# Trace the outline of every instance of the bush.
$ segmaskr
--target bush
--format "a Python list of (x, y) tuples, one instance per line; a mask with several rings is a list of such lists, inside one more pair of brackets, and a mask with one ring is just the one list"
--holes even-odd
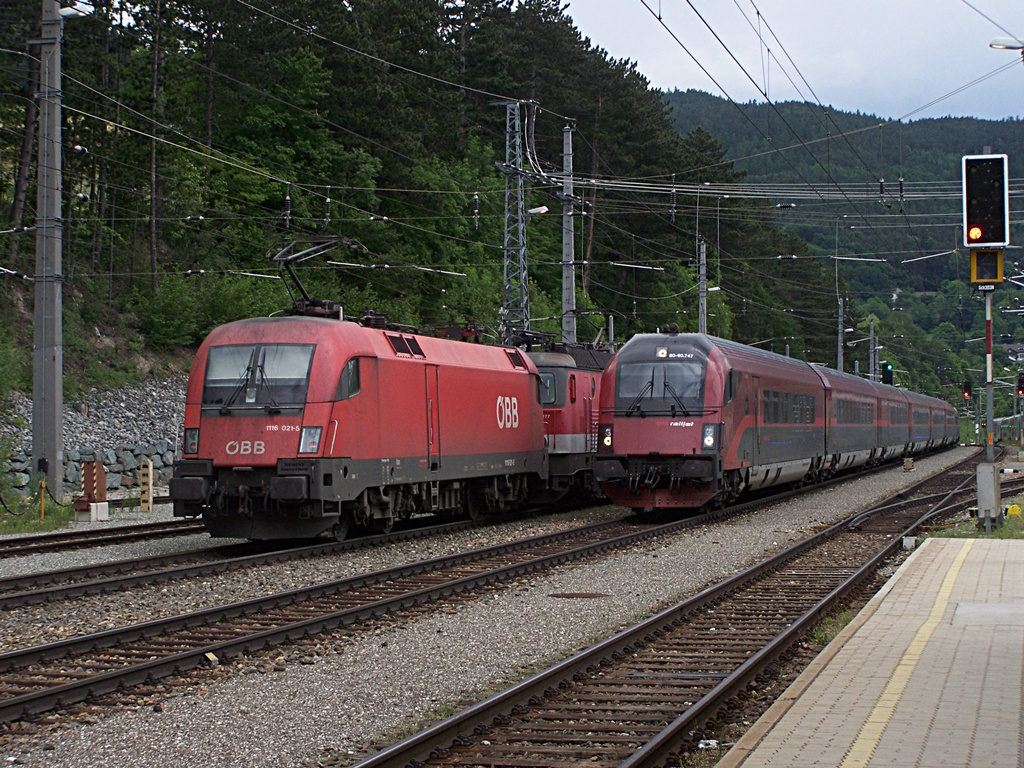
[(161, 277), (156, 295), (151, 298), (138, 298), (136, 304), (141, 329), (152, 349), (165, 350), (196, 344), (199, 331), (197, 315), (199, 303), (195, 283), (180, 275), (166, 274)]
[(27, 352), (19, 349), (12, 340), (9, 333), (5, 333), (3, 338), (0, 338), (0, 401), (6, 400), (13, 390), (28, 390), (28, 373), (30, 369), (27, 358)]

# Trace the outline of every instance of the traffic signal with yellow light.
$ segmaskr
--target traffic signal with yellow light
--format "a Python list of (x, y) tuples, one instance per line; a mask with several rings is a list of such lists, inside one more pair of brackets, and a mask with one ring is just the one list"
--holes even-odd
[(965, 399), (970, 400), (972, 396), (972, 383), (969, 381), (964, 381), (962, 388), (963, 396)]
[(964, 245), (968, 247), (984, 247), (1003, 246), (1009, 244), (1008, 158), (1006, 154), (965, 156), (962, 159), (963, 219)]

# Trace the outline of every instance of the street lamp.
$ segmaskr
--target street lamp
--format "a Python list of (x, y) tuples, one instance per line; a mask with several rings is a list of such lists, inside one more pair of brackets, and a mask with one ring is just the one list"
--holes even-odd
[(1005, 50), (1024, 50), (1024, 42), (1014, 37), (996, 37), (988, 46), (994, 49)]
[(997, 37), (989, 45), (990, 48), (1001, 50), (1012, 50), (1021, 52), (1022, 61), (1024, 61), (1024, 42), (1012, 37)]

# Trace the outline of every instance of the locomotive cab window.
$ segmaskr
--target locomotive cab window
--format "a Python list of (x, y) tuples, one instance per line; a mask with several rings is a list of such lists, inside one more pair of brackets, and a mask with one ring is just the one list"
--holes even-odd
[(540, 372), (540, 401), (542, 405), (549, 406), (556, 405), (557, 398), (556, 379), (554, 374), (550, 372)]
[(310, 344), (255, 344), (212, 347), (209, 352), (204, 380), (203, 405), (217, 405), (224, 409), (234, 406), (274, 407), (303, 405), (306, 400), (310, 369), (315, 346)]
[(343, 400), (348, 399), (358, 394), (360, 390), (360, 369), (359, 358), (353, 358), (347, 362), (342, 371), (335, 396), (335, 400)]

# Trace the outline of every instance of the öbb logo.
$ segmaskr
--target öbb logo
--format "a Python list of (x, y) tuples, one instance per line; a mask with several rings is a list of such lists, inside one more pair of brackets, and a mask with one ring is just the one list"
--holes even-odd
[(225, 447), (225, 452), (229, 455), (261, 455), (265, 453), (265, 443), (262, 441), (229, 441)]
[(498, 396), (496, 404), (496, 412), (497, 422), (499, 429), (514, 429), (519, 427), (519, 414), (518, 401), (516, 397)]

